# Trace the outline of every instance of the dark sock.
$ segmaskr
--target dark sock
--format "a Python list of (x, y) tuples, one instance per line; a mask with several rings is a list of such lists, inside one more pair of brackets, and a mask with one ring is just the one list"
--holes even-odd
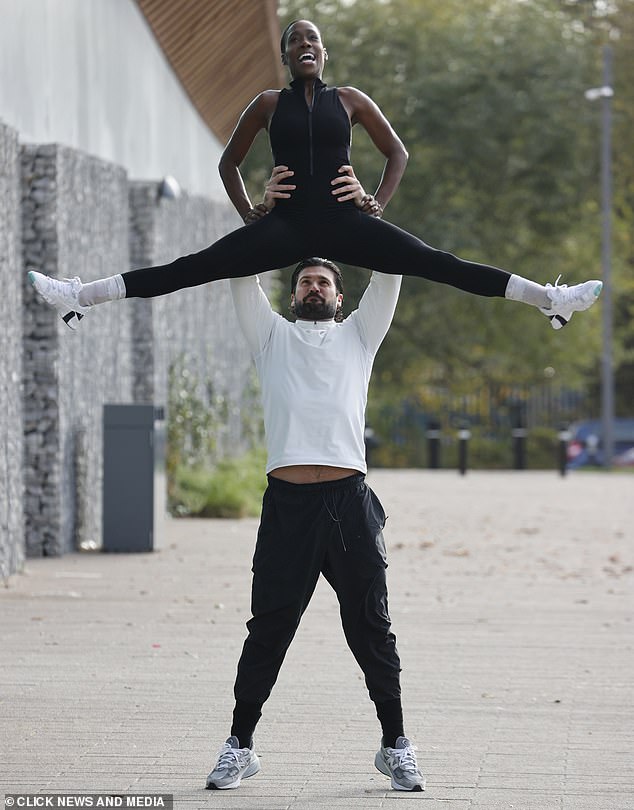
[(381, 703), (375, 703), (377, 716), (382, 728), (382, 745), (385, 747), (395, 748), (397, 737), (404, 736), (404, 730), (402, 706), (400, 697)]
[(237, 700), (233, 712), (233, 720), (231, 730), (231, 735), (237, 737), (239, 741), (239, 747), (244, 748), (253, 748), (253, 734), (256, 726), (261, 716), (261, 712), (262, 704), (254, 704)]

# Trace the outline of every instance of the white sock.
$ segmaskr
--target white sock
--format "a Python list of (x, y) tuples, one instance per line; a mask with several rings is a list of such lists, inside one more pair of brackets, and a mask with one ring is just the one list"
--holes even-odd
[(505, 293), (505, 298), (512, 300), (529, 304), (538, 307), (549, 308), (551, 304), (546, 288), (542, 285), (519, 276), (512, 274), (509, 279)]
[(118, 274), (110, 277), (83, 284), (78, 297), (79, 304), (84, 307), (89, 307), (94, 305), (116, 300), (122, 299), (126, 297), (126, 288), (122, 275)]

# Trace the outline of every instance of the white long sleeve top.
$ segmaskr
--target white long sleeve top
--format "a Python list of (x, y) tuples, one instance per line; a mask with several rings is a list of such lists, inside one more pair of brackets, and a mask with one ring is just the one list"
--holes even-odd
[(402, 277), (374, 272), (356, 310), (342, 322), (297, 320), (294, 324), (274, 311), (256, 276), (231, 280), (231, 289), (238, 320), (252, 353), (261, 384), (267, 452), (267, 473), (282, 466), (301, 465), (322, 465), (349, 468), (365, 473), (367, 469), (364, 438), (367, 394), (374, 357), (390, 326), (397, 302)]

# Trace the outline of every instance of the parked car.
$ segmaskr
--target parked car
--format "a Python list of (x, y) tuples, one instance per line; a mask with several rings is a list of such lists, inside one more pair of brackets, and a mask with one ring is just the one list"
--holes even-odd
[[(602, 428), (601, 420), (595, 419), (572, 424), (570, 428), (571, 438), (568, 445), (568, 468), (573, 469), (588, 465), (603, 466), (605, 462), (603, 453)], [(615, 466), (634, 466), (634, 418), (619, 418), (614, 421), (613, 437), (614, 441), (614, 454), (610, 463)]]

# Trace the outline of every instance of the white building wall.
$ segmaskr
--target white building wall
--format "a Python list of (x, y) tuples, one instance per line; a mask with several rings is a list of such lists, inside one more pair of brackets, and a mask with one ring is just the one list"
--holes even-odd
[(223, 147), (207, 128), (178, 81), (134, 0), (0, 0), (0, 119), (18, 131), (23, 142), (64, 144), (125, 167), (131, 178), (153, 180), (172, 174), (188, 192), (227, 201), (216, 167)]

